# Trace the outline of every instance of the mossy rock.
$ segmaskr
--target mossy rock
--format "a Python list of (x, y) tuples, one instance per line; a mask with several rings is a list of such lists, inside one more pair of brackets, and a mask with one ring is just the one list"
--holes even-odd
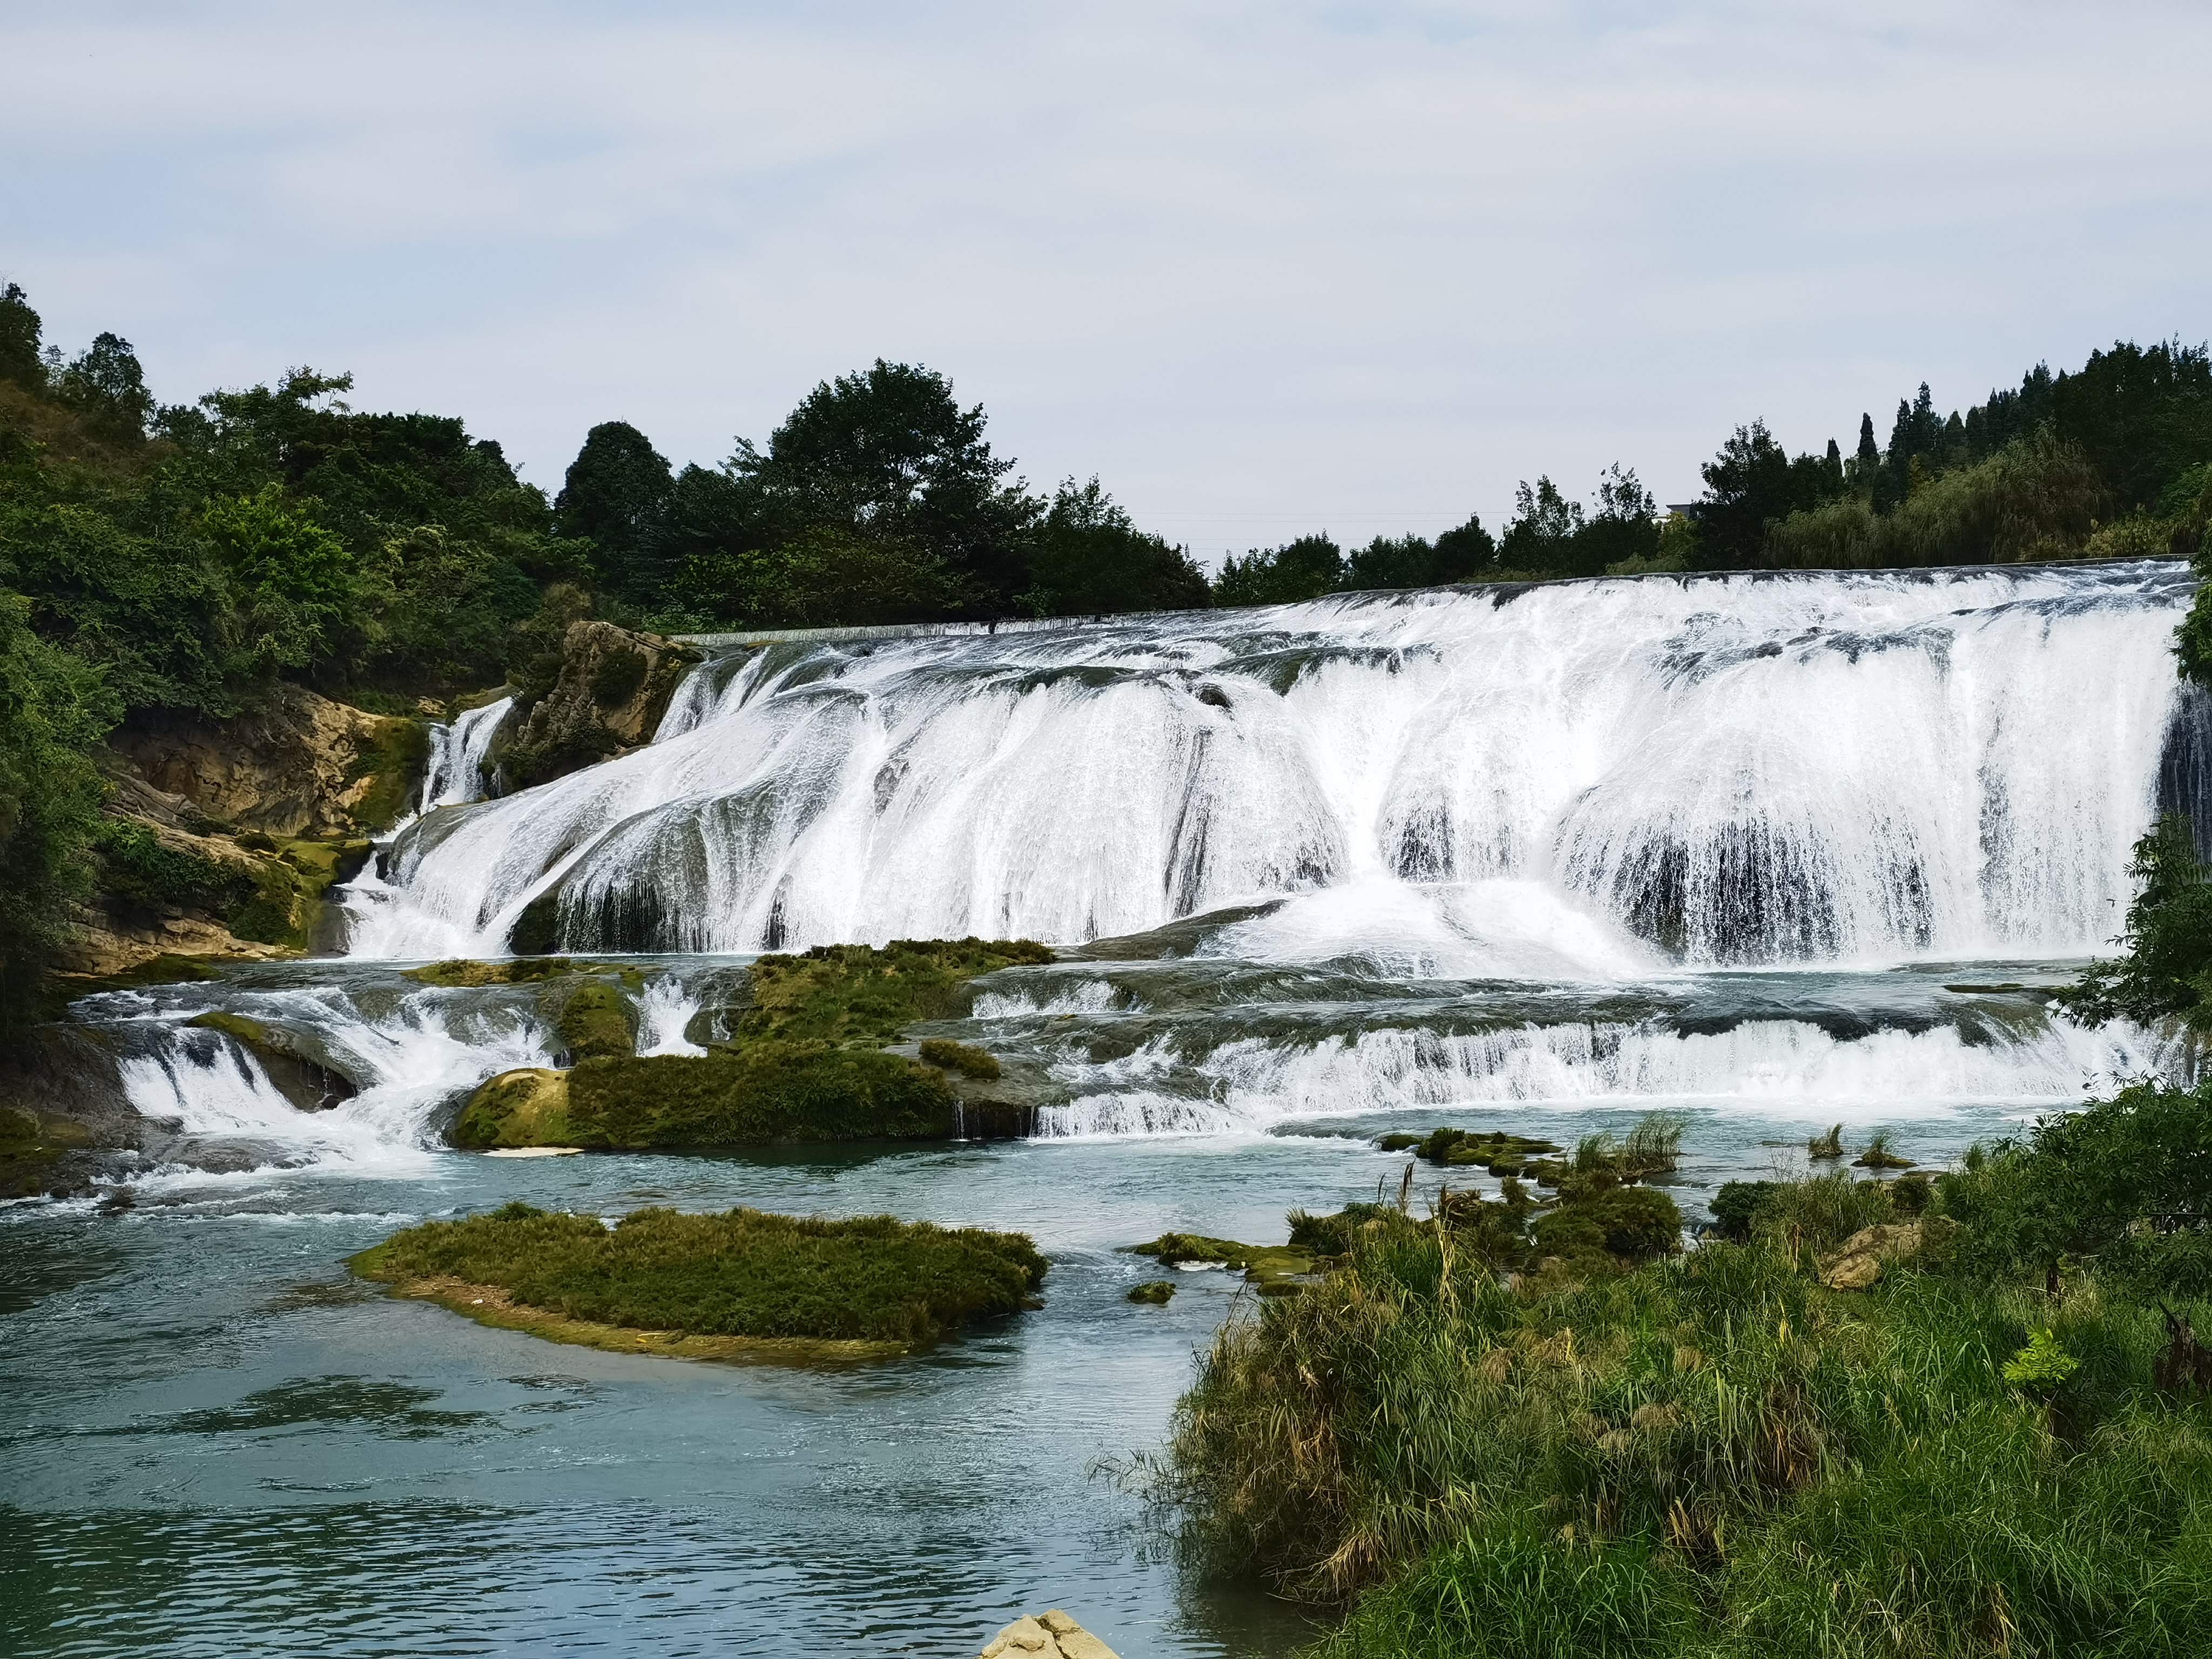
[(583, 1060), (562, 1077), (565, 1099), (556, 1111), (539, 1085), (500, 1085), (523, 1073), (507, 1073), (479, 1089), (461, 1113), (453, 1138), (465, 1146), (571, 1145), (594, 1150), (695, 1150), (731, 1146), (891, 1139), (949, 1139), (957, 1129), (955, 1103), (942, 1073), (902, 1057), (866, 1050), (840, 1050), (818, 1043), (765, 1043), (708, 1056), (610, 1057)]
[(1146, 1281), (1132, 1288), (1127, 1294), (1127, 1300), (1133, 1304), (1159, 1305), (1166, 1304), (1176, 1294), (1177, 1287), (1171, 1280)]
[(933, 1038), (924, 1040), (919, 1046), (919, 1057), (927, 1064), (961, 1073), (970, 1079), (988, 1081), (1000, 1079), (1002, 1068), (995, 1057), (980, 1048), (948, 1039)]
[(895, 1042), (907, 1025), (954, 1015), (962, 986), (976, 976), (1011, 966), (1042, 964), (1056, 959), (1048, 947), (1025, 940), (986, 941), (970, 937), (958, 941), (896, 941), (880, 948), (860, 945), (822, 946), (799, 955), (765, 955), (752, 963), (749, 975), (754, 1005), (740, 1019), (735, 1035), (739, 1042), (760, 1039), (809, 1040), (878, 1045)]
[(513, 1202), (491, 1213), (413, 1226), (350, 1259), (352, 1271), (493, 1323), (597, 1346), (706, 1358), (773, 1357), (735, 1344), (828, 1342), (902, 1346), (944, 1336), (975, 1320), (1016, 1313), (1030, 1305), (1048, 1265), (1027, 1236), (872, 1217), (838, 1220), (780, 1216), (742, 1208), (716, 1216), (640, 1209), (611, 1229), (596, 1216), (559, 1215)]
[(457, 1120), (451, 1137), (456, 1146), (473, 1149), (574, 1146), (568, 1117), (568, 1074), (550, 1069), (532, 1067), (502, 1073), (484, 1083), (473, 1093)]
[(429, 754), (429, 734), (427, 722), (419, 719), (388, 717), (379, 720), (348, 773), (351, 781), (369, 780), (369, 787), (349, 808), (353, 819), (365, 830), (381, 832), (396, 822), (416, 796)]
[(536, 983), (577, 974), (624, 972), (599, 964), (580, 962), (565, 957), (538, 955), (493, 962), (464, 958), (450, 959), (404, 970), (404, 976), (426, 985), (447, 988), (471, 988), (491, 986)]
[(1311, 1253), (1294, 1244), (1257, 1246), (1200, 1235), (1170, 1232), (1147, 1243), (1129, 1247), (1133, 1254), (1152, 1257), (1166, 1267), (1184, 1263), (1215, 1263), (1245, 1273), (1248, 1279), (1265, 1291), (1267, 1286), (1311, 1273), (1315, 1266)]
[(92, 1136), (83, 1126), (59, 1114), (0, 1105), (0, 1200), (34, 1196), (49, 1189), (55, 1165), (64, 1152), (91, 1145)]
[(565, 1000), (556, 1021), (557, 1032), (573, 1062), (606, 1058), (629, 1058), (635, 1054), (636, 1031), (635, 1013), (628, 1001), (614, 987), (599, 980), (580, 984)]
[(1520, 1175), (1528, 1170), (1532, 1160), (1562, 1151), (1557, 1143), (1501, 1131), (1470, 1131), (1443, 1126), (1420, 1135), (1399, 1131), (1380, 1137), (1376, 1144), (1385, 1152), (1409, 1151), (1430, 1164), (1443, 1167), (1482, 1167), (1497, 1175)]
[(310, 1111), (325, 1109), (355, 1096), (359, 1091), (351, 1079), (302, 1049), (291, 1034), (248, 1016), (225, 1011), (209, 1011), (192, 1017), (187, 1024), (222, 1032), (252, 1051), (272, 1085), (297, 1109)]

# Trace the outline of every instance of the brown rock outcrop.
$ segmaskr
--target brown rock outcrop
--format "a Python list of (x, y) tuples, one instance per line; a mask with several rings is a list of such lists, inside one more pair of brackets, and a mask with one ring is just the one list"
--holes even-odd
[(495, 744), (493, 756), (503, 791), (544, 782), (641, 746), (652, 740), (684, 670), (700, 659), (696, 652), (665, 639), (598, 620), (572, 622), (563, 637), (558, 675), (551, 687), (530, 704), (517, 729)]
[(1112, 1649), (1056, 1607), (1037, 1615), (1024, 1615), (1001, 1629), (981, 1650), (978, 1659), (1118, 1659)]
[(1870, 1288), (1880, 1278), (1885, 1267), (1893, 1262), (1910, 1259), (1920, 1250), (1923, 1235), (1921, 1223), (1877, 1224), (1854, 1234), (1821, 1266), (1820, 1282), (1830, 1289), (1857, 1291)]
[(189, 802), (203, 817), (246, 830), (282, 837), (346, 837), (384, 829), (408, 807), (416, 790), (427, 750), (427, 732), (421, 720), (372, 714), (294, 684), (272, 686), (264, 702), (225, 722), (177, 713), (141, 713), (114, 734), (110, 744), (153, 789)]

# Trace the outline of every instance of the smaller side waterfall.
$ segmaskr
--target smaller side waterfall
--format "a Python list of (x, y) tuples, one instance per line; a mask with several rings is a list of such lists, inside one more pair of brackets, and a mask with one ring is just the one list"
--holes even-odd
[(430, 727), (430, 753), (422, 786), (422, 810), (462, 805), (487, 799), (489, 792), (481, 768), (495, 733), (514, 703), (510, 696), (460, 714), (451, 723)]

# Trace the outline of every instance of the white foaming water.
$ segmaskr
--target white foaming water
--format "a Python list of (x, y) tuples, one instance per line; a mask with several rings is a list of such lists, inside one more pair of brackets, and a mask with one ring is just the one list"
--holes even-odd
[(644, 988), (638, 1002), (639, 1029), (635, 1052), (641, 1056), (669, 1054), (696, 1057), (708, 1053), (704, 1047), (690, 1041), (685, 1035), (686, 1028), (702, 1006), (699, 995), (687, 990), (678, 978), (672, 975), (655, 979)]
[(488, 787), (481, 769), (498, 726), (514, 704), (512, 696), (462, 713), (449, 723), (429, 727), (430, 748), (422, 792), (422, 810), (463, 805), (487, 799)]
[(1389, 1027), (1304, 1044), (1251, 1039), (1226, 1043), (1194, 1065), (1209, 1090), (1202, 1101), (1176, 1097), (1155, 1086), (1170, 1057), (1156, 1043), (1107, 1066), (1063, 1066), (1062, 1077), (1086, 1090), (1070, 1103), (1040, 1114), (1040, 1133), (1053, 1137), (1260, 1130), (1285, 1121), (1421, 1109), (1717, 1106), (1753, 1109), (1763, 1116), (1851, 1120), (1892, 1116), (1905, 1100), (1923, 1112), (1967, 1106), (2058, 1107), (2079, 1099), (2086, 1088), (2167, 1068), (2167, 1047), (2129, 1027), (2092, 1033), (2057, 1018), (2041, 1027), (1970, 1043), (1956, 1027), (1881, 1030), (1845, 1040), (1802, 1020), (1747, 1020), (1722, 1033), (1680, 1033), (1654, 1024), (1562, 1024), (1470, 1035)]
[(331, 1164), (363, 1174), (410, 1175), (427, 1168), (426, 1150), (436, 1144), (434, 1120), (450, 1100), (502, 1070), (551, 1064), (552, 1034), (536, 1021), (510, 1009), (471, 1014), (447, 1006), (434, 991), (408, 998), (380, 1018), (365, 1018), (336, 993), (265, 993), (240, 1003), (240, 1009), (320, 1036), (331, 1062), (361, 1085), (354, 1097), (325, 1110), (301, 1111), (276, 1089), (252, 1050), (216, 1032), (167, 1024), (155, 1051), (121, 1063), (127, 1097), (141, 1115), (176, 1124), (186, 1134), (270, 1148), (271, 1167)]
[(1608, 580), (1528, 589), (1347, 596), (1263, 611), (1160, 617), (1008, 636), (772, 648), (694, 672), (648, 748), (515, 796), (434, 813), (401, 837), (354, 915), (353, 954), (400, 957), (497, 951), (533, 899), (557, 907), (562, 948), (745, 951), (840, 940), (1017, 935), (1066, 942), (1130, 933), (1258, 896), (1310, 896), (1250, 928), (1237, 948), (1293, 958), (1341, 950), (1448, 972), (1619, 977), (1663, 954), (1686, 965), (2086, 955), (2118, 930), (2129, 848), (2154, 811), (2161, 749), (2179, 692), (2168, 644), (2193, 579), (2170, 563), (2121, 566)]

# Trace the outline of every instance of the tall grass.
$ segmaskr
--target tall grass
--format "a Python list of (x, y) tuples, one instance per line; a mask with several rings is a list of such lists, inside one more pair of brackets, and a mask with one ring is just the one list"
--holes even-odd
[[(1822, 1291), (1803, 1270), (1802, 1255), (1856, 1231), (1882, 1191), (1839, 1176), (1798, 1184), (1755, 1239), (1577, 1283), (1504, 1285), (1455, 1249), (1451, 1232), (1398, 1217), (1358, 1231), (1343, 1268), (1297, 1299), (1264, 1304), (1220, 1332), (1180, 1411), (1164, 1472), (1197, 1549), (1217, 1563), (1259, 1567), (1290, 1594), (1329, 1601), (1364, 1595), (1323, 1655), (1480, 1655), (2154, 1653), (2208, 1597), (2194, 1571), (2212, 1552), (2212, 1413), (2153, 1399), (2146, 1382), (2164, 1331), (2154, 1311), (2080, 1286), (2056, 1308), (2037, 1292), (1903, 1271), (1864, 1296)], [(2082, 1365), (2055, 1398), (2030, 1397), (2002, 1381), (2002, 1364), (2045, 1325)]]

